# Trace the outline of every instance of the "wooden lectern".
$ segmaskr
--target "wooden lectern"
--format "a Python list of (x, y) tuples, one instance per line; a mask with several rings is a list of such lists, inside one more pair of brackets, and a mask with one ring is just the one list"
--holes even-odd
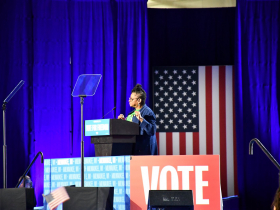
[(136, 135), (139, 135), (139, 125), (133, 122), (129, 122), (125, 120), (117, 119), (110, 119), (109, 126), (110, 124), (110, 135), (102, 136), (91, 136), (91, 141), (95, 146), (95, 156), (113, 156), (132, 155), (134, 147), (134, 145), (136, 142)]

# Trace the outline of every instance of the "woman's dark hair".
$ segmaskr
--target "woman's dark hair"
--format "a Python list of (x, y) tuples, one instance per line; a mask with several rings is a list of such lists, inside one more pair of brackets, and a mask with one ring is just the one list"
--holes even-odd
[(139, 94), (139, 99), (140, 97), (141, 101), (140, 105), (143, 106), (145, 104), (146, 98), (146, 93), (144, 89), (143, 89), (141, 84), (136, 84), (134, 88), (132, 89), (131, 93), (134, 93)]

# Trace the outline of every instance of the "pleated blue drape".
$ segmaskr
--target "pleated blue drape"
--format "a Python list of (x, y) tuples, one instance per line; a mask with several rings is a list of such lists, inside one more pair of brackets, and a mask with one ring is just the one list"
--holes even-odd
[(256, 210), (269, 209), (273, 200), (274, 194), (279, 185), (278, 180), (278, 170), (269, 160), (257, 145), (254, 145), (254, 155), (249, 157), (249, 141), (254, 138), (258, 138), (277, 160), (280, 161), (279, 143), (280, 139), (279, 126), (279, 101), (280, 97), (279, 80), (279, 48), (279, 32), (280, 26), (279, 13), (280, 1), (270, 1), (238, 0), (237, 5), (236, 28), (236, 113), (237, 145), (238, 173), (238, 180), (239, 192), (242, 209), (252, 209)]
[[(81, 124), (80, 119), (80, 99), (71, 97), (71, 93), (79, 74), (101, 74), (102, 78), (94, 97), (85, 97), (84, 110), (84, 120), (93, 119), (99, 119), (116, 106), (115, 111), (107, 115), (106, 118), (112, 118), (121, 113), (126, 114), (131, 111), (127, 101), (131, 90), (137, 83), (141, 83), (149, 95), (148, 47), (147, 14), (147, 2), (143, 0), (87, 0), (83, 1), (77, 0), (44, 0), (40, 1), (22, 0), (5, 1), (1, 1), (0, 26), (0, 64), (1, 68), (0, 87), (0, 97), (4, 100), (6, 96), (21, 79), (26, 81), (24, 86), (10, 102), (7, 113), (8, 177), (8, 187), (14, 187), (18, 179), (38, 151), (43, 151), (45, 158), (57, 158), (80, 157)], [(38, 160), (31, 171), (31, 178), (34, 183), (38, 204), (42, 204), (43, 180), (43, 164)], [(94, 156), (94, 145), (90, 143), (90, 138), (85, 137), (85, 156)], [(149, 105), (149, 98), (146, 103)]]

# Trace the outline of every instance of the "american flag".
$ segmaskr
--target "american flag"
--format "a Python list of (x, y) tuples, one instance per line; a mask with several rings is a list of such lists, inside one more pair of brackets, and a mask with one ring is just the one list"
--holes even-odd
[(64, 202), (70, 199), (70, 198), (65, 188), (66, 187), (60, 187), (56, 189), (49, 194), (47, 195), (43, 195), (45, 198), (47, 202), (50, 209), (51, 210), (55, 209), (59, 205)]
[(154, 110), (157, 120), (157, 137), (159, 152), (160, 155), (193, 155), (220, 154), (221, 186), (223, 197), (234, 195), (238, 194), (237, 189), (236, 141), (235, 131), (234, 88), (234, 70), (233, 66), (190, 66), (186, 67), (155, 67), (153, 73), (153, 94)]

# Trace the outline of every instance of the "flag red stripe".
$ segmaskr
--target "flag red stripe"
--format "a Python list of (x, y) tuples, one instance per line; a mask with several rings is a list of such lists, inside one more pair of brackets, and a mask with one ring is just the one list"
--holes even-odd
[(180, 143), (179, 148), (180, 146), (179, 150), (180, 148), (180, 155), (186, 155), (186, 136), (185, 132), (180, 132), (179, 135)]
[(219, 69), (219, 111), (220, 131), (220, 154), (221, 164), (220, 168), (221, 172), (221, 176), (222, 190), (223, 196), (227, 196), (227, 167), (226, 138), (226, 94), (225, 89), (226, 91), (225, 76), (225, 66), (220, 66)]
[(235, 70), (233, 65), (232, 70), (232, 86), (233, 104), (233, 139), (234, 153), (233, 151), (234, 159), (234, 191), (235, 195), (237, 195), (239, 194), (238, 191), (237, 172), (237, 160), (236, 153), (237, 155), (236, 140), (236, 125), (235, 108)]
[(205, 74), (206, 82), (205, 80), (205, 85), (206, 91), (205, 89), (206, 95), (205, 101), (206, 107), (206, 154), (213, 154), (213, 134), (212, 127), (213, 129), (212, 122), (212, 66), (206, 66)]
[(158, 152), (158, 155), (160, 151), (159, 150), (160, 146), (159, 137), (159, 132), (156, 132), (157, 148)]
[(193, 132), (193, 155), (199, 155), (199, 132)]
[(48, 204), (51, 210), (55, 209), (57, 206), (66, 201), (70, 199), (64, 187), (61, 187), (57, 189), (52, 192), (51, 191), (51, 195), (52, 195), (54, 199), (49, 203)]
[[(157, 132), (156, 134), (158, 147), (165, 145), (160, 154), (173, 155), (173, 149), (181, 155), (185, 155), (191, 148), (193, 155), (205, 154), (204, 147), (207, 154), (213, 154), (214, 146), (215, 141), (219, 142), (220, 166), (221, 180), (221, 184), (223, 196), (229, 196), (228, 191), (238, 195), (237, 169), (236, 152), (237, 148), (236, 143), (236, 131), (235, 100), (234, 68), (232, 66), (232, 87), (227, 87), (226, 77), (227, 78), (227, 66), (219, 66), (219, 78), (213, 78), (213, 73), (215, 73), (212, 66), (205, 66), (205, 75), (203, 70), (202, 72), (203, 77), (205, 76), (205, 81), (201, 84), (205, 95), (203, 99), (200, 98), (200, 103), (206, 103), (201, 107), (205, 113), (199, 117), (206, 126), (204, 130), (200, 128), (199, 132), (191, 133), (192, 139), (187, 139), (190, 133), (180, 132), (179, 135), (174, 135), (172, 132), (164, 133), (163, 139), (159, 139), (161, 135)], [(212, 97), (217, 94), (213, 92), (213, 82), (215, 79), (219, 83), (217, 89), (219, 108), (216, 113), (219, 121), (219, 130), (217, 129), (217, 133), (213, 133), (213, 126), (216, 128), (212, 121), (215, 119), (213, 115), (215, 108), (213, 105), (214, 100)], [(226, 92), (228, 88), (232, 88), (232, 115), (233, 113), (232, 126), (227, 120), (227, 101)], [(227, 128), (232, 129), (233, 135), (229, 140), (233, 139), (233, 155), (229, 160), (229, 166), (227, 159)], [(233, 180), (228, 180), (228, 174), (227, 170), (233, 171), (234, 175)], [(233, 168), (227, 168), (232, 166), (231, 164), (232, 158), (233, 158)], [(217, 135), (217, 139), (213, 139), (213, 135)], [(190, 149), (186, 147), (192, 145)], [(172, 139), (175, 137), (180, 139)], [(232, 181), (235, 184), (232, 186)], [(228, 189), (232, 187), (235, 189)], [(192, 142), (188, 141), (192, 140)]]
[(64, 195), (60, 195), (54, 196), (54, 200), (53, 200), (48, 204), (53, 206), (55, 205), (58, 205), (64, 201), (70, 198), (69, 197), (69, 196), (62, 194)]
[(172, 132), (166, 132), (166, 155), (173, 155), (173, 151), (172, 136)]

